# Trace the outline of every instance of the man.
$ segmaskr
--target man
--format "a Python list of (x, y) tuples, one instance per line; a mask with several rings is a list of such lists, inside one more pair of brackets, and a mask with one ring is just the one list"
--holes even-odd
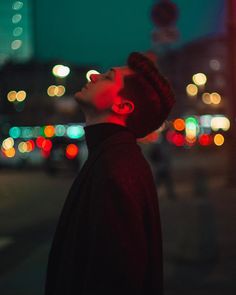
[(56, 231), (49, 257), (45, 291), (45, 295), (100, 294), (162, 294), (163, 284), (161, 229), (156, 188), (150, 168), (143, 155), (136, 141), (159, 127), (167, 117), (174, 103), (174, 97), (168, 82), (159, 72), (154, 63), (141, 53), (131, 53), (125, 67), (114, 67), (104, 74), (94, 74), (90, 76), (91, 80), (84, 88), (75, 95), (77, 101), (86, 118), (85, 136), (89, 154), (88, 158), (74, 182), (64, 205)]

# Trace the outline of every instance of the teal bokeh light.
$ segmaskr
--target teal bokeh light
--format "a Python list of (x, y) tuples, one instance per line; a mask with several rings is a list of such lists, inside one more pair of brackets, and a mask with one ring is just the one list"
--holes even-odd
[(64, 136), (66, 131), (66, 129), (64, 125), (56, 125), (55, 128), (55, 135), (59, 137), (62, 136)]
[(76, 125), (72, 125), (68, 127), (67, 130), (67, 134), (69, 138), (73, 139), (77, 139), (81, 138), (84, 134), (84, 130), (82, 126)]
[(21, 135), (21, 129), (19, 127), (15, 126), (16, 127), (11, 127), (9, 131), (9, 135), (13, 138), (16, 139), (20, 137)]
[(21, 127), (22, 138), (32, 138), (33, 136), (33, 128), (31, 127)]

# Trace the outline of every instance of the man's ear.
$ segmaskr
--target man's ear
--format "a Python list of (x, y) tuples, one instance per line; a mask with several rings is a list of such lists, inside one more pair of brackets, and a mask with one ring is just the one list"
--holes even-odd
[(118, 103), (114, 103), (112, 106), (112, 109), (115, 113), (123, 115), (128, 114), (133, 112), (135, 107), (133, 102), (129, 100), (122, 100), (122, 101)]

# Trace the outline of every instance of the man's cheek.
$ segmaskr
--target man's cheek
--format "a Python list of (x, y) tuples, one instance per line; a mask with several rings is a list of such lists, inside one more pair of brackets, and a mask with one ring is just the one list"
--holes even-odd
[(112, 104), (112, 99), (113, 99), (110, 91), (103, 91), (103, 92), (98, 95), (97, 95), (96, 99), (96, 103), (97, 109), (100, 109), (101, 110), (109, 108)]

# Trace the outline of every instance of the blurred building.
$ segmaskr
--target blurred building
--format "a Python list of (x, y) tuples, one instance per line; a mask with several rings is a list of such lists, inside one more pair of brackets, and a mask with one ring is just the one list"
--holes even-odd
[(33, 54), (33, 37), (32, 14), (32, 6), (31, 8), (32, 1), (28, 0), (21, 1), (17, 1), (1, 0), (0, 11), (0, 66), (9, 60), (18, 61), (24, 62), (31, 58)]
[(160, 59), (160, 63), (162, 70), (171, 81), (176, 95), (177, 101), (174, 116), (192, 115), (217, 114), (227, 114), (229, 110), (227, 86), (227, 51), (226, 36), (219, 36), (217, 37), (204, 38), (190, 43), (176, 50), (170, 50)]

